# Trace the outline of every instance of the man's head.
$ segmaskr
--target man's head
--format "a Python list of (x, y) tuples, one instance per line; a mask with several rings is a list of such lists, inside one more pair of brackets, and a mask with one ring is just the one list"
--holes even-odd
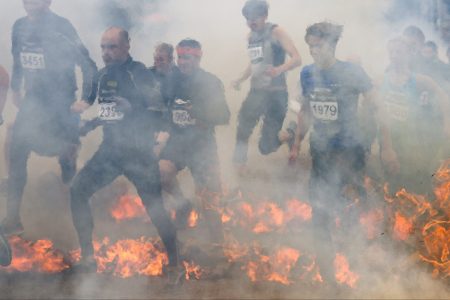
[(423, 32), (419, 27), (415, 26), (408, 26), (403, 32), (403, 36), (411, 49), (412, 49), (413, 53), (418, 54), (419, 54), (424, 45), (425, 41), (425, 36)]
[(157, 45), (155, 49), (154, 56), (154, 66), (158, 72), (163, 73), (167, 73), (170, 69), (173, 64), (173, 54), (174, 50), (173, 46), (167, 43), (162, 43), (158, 45)]
[(26, 12), (29, 17), (34, 17), (39, 15), (49, 10), (49, 8), (52, 2), (52, 0), (23, 0), (23, 6)]
[(410, 62), (412, 54), (412, 50), (409, 46), (408, 41), (403, 37), (398, 37), (388, 41), (387, 48), (391, 65), (406, 66), (408, 66)]
[(248, 0), (242, 9), (242, 15), (247, 19), (247, 24), (252, 31), (259, 31), (263, 29), (268, 16), (268, 7), (269, 9), (268, 3), (264, 0)]
[(427, 41), (424, 45), (421, 52), (423, 57), (430, 60), (438, 58), (438, 48), (436, 43), (432, 41)]
[(129, 57), (130, 43), (129, 35), (127, 31), (121, 28), (117, 27), (111, 27), (105, 31), (102, 37), (101, 41), (102, 57), (105, 65), (108, 65), (120, 63), (124, 63)]
[(197, 69), (200, 67), (200, 62), (202, 54), (201, 44), (197, 41), (193, 39), (184, 39), (178, 43), (176, 48), (178, 59), (177, 64), (181, 72), (188, 75), (193, 73)]
[(322, 22), (311, 25), (307, 28), (305, 38), (306, 43), (308, 44), (310, 49), (310, 53), (314, 60), (319, 65), (332, 60), (335, 58), (335, 52), (336, 46), (342, 34), (343, 26), (330, 23), (326, 22)]

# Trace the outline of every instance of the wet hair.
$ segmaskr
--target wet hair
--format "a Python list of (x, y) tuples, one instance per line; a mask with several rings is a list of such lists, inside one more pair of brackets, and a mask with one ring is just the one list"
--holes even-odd
[(188, 38), (182, 40), (177, 44), (177, 48), (182, 47), (187, 47), (197, 49), (201, 49), (201, 43), (196, 40)]
[(245, 18), (256, 17), (260, 17), (267, 16), (269, 7), (268, 3), (264, 0), (247, 0), (242, 10), (242, 14)]
[(411, 25), (412, 26), (408, 26), (403, 32), (403, 35), (408, 37), (412, 37), (418, 39), (423, 42), (425, 42), (425, 36), (423, 32), (419, 27)]
[(342, 25), (333, 24), (328, 22), (320, 22), (309, 26), (306, 30), (305, 41), (307, 41), (308, 36), (315, 36), (320, 38), (326, 41), (335, 47), (342, 35), (343, 29)]
[(438, 52), (438, 48), (436, 43), (432, 41), (428, 41), (425, 43), (425, 47), (430, 48), (432, 49), (434, 53), (437, 53)]
[(156, 51), (162, 51), (168, 54), (168, 59), (172, 61), (174, 56), (174, 48), (171, 44), (165, 43), (159, 43), (155, 48)]

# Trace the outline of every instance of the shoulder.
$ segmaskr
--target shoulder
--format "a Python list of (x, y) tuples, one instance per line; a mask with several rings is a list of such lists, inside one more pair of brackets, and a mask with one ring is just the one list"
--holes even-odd
[(12, 28), (13, 30), (14, 31), (25, 25), (27, 21), (27, 17), (22, 17), (15, 21)]
[(223, 86), (223, 84), (221, 80), (215, 75), (209, 72), (202, 69), (200, 69), (199, 72), (199, 76), (204, 83), (207, 84), (218, 85)]

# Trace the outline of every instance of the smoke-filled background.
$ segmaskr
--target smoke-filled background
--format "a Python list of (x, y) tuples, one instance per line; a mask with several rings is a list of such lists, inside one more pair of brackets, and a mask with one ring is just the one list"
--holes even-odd
[[(202, 67), (220, 78), (225, 85), (227, 100), (232, 112), (230, 125), (217, 129), (223, 182), (228, 189), (240, 188), (276, 199), (295, 196), (306, 197), (310, 162), (306, 145), (302, 149), (302, 156), (297, 170), (287, 168), (287, 147), (281, 147), (278, 152), (266, 157), (260, 155), (257, 149), (258, 127), (252, 137), (249, 156), (249, 165), (252, 177), (238, 181), (231, 163), (236, 127), (237, 112), (249, 89), (247, 82), (240, 91), (231, 90), (230, 82), (239, 76), (248, 64), (246, 49), (246, 36), (249, 30), (241, 13), (244, 0), (87, 0), (54, 0), (52, 6), (54, 12), (69, 19), (75, 27), (98, 67), (102, 67), (99, 43), (102, 32), (110, 25), (122, 26), (130, 31), (132, 56), (148, 66), (152, 66), (154, 46), (160, 42), (176, 43), (187, 36), (199, 40), (203, 47)], [(344, 25), (344, 33), (337, 49), (337, 58), (358, 61), (375, 81), (381, 78), (387, 65), (386, 41), (400, 34), (406, 25), (415, 24), (422, 28), (427, 38), (439, 43), (441, 58), (444, 58), (446, 34), (437, 30), (447, 25), (438, 13), (446, 9), (442, 1), (342, 0), (270, 0), (269, 21), (278, 24), (286, 30), (299, 50), (304, 65), (312, 63), (304, 38), (306, 26), (325, 20)], [(161, 292), (152, 286), (153, 282), (141, 278), (134, 281), (109, 280), (88, 275), (69, 284), (63, 279), (51, 278), (43, 282), (25, 277), (14, 281), (0, 281), (0, 298), (3, 289), (7, 298), (58, 297), (120, 298), (183, 297), (288, 298), (326, 297), (317, 292), (317, 287), (286, 288), (274, 285), (264, 288), (241, 282), (238, 278), (213, 282), (195, 282), (181, 294)], [(68, 189), (59, 183), (59, 170), (56, 158), (42, 158), (33, 154), (28, 162), (29, 177), (24, 196), (22, 217), (28, 239), (48, 238), (54, 242), (57, 249), (68, 250), (78, 248), (78, 243), (70, 219)], [(357, 297), (396, 298), (449, 298), (448, 289), (439, 281), (432, 280), (429, 274), (411, 264), (405, 264), (404, 271), (396, 262), (404, 259), (401, 252), (381, 253), (362, 242), (356, 242), (350, 234), (347, 244), (352, 246), (355, 255), (367, 250), (367, 259), (375, 263), (358, 270), (359, 276), (371, 279), (358, 290)], [(110, 233), (107, 221), (102, 226), (102, 218), (109, 202), (120, 189), (132, 188), (126, 183), (116, 183), (115, 187), (106, 188), (95, 196), (92, 202), (97, 236), (137, 237), (141, 234), (157, 236), (154, 230), (123, 226), (120, 232)], [(21, 0), (0, 0), (0, 44), (0, 63), (10, 72), (12, 64), (10, 36), (13, 22), (24, 15)], [(101, 140), (101, 130), (97, 130), (83, 139), (79, 162), (79, 168), (92, 156)], [(289, 96), (292, 101), (300, 94), (298, 81), (300, 68), (290, 71), (288, 77)], [(4, 113), (5, 125), (0, 128), (0, 144), (4, 144), (6, 127), (13, 122), (16, 110), (9, 100)], [(296, 240), (308, 250), (311, 236), (279, 236), (274, 243), (281, 244), (286, 240)], [(194, 195), (193, 184), (188, 172), (184, 171), (178, 176), (187, 195)], [(7, 176), (5, 165), (1, 157), (0, 175)], [(432, 3), (441, 2), (438, 12), (431, 10)], [(285, 124), (296, 115), (289, 110)], [(95, 109), (91, 109), (83, 117), (90, 117)], [(36, 282), (42, 286), (49, 285), (46, 289), (36, 287)], [(5, 201), (1, 198), (0, 207), (5, 208)]]

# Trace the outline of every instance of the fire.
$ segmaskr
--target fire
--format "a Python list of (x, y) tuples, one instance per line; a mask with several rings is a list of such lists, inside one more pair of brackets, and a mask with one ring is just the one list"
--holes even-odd
[(200, 279), (202, 274), (203, 274), (203, 271), (199, 265), (195, 265), (192, 261), (190, 263), (185, 261), (183, 261), (183, 265), (185, 269), (186, 272), (185, 277), (186, 280), (190, 280), (192, 277), (198, 280)]
[(118, 199), (117, 203), (111, 208), (111, 214), (113, 218), (114, 218), (116, 222), (120, 222), (137, 218), (141, 219), (145, 222), (150, 222), (150, 218), (149, 218), (145, 208), (140, 197), (132, 195), (124, 195)]
[(150, 276), (157, 276), (162, 275), (164, 265), (168, 264), (168, 259), (162, 243), (158, 240), (142, 237), (135, 240), (120, 240), (113, 244), (111, 244), (108, 238), (104, 238), (101, 242), (94, 243), (95, 256), (98, 266), (98, 272), (103, 273), (103, 272), (110, 273), (123, 278), (131, 277), (136, 274)]
[(188, 226), (191, 228), (195, 227), (197, 225), (198, 217), (199, 217), (197, 212), (194, 210), (193, 209), (190, 213), (190, 214), (188, 218)]
[(287, 201), (286, 208), (287, 211), (286, 216), (286, 221), (290, 221), (297, 218), (303, 221), (310, 221), (312, 218), (312, 207), (308, 204), (300, 201), (296, 199), (291, 199)]
[(404, 241), (407, 240), (413, 231), (413, 221), (404, 216), (401, 213), (397, 212), (395, 213), (394, 234), (394, 238), (398, 240)]
[(359, 279), (359, 275), (356, 274), (351, 271), (350, 272), (349, 264), (346, 257), (343, 255), (338, 253), (335, 258), (334, 265), (336, 271), (335, 276), (336, 279), (339, 283), (348, 285), (348, 286), (353, 288), (357, 285), (356, 284)]
[(384, 219), (383, 211), (380, 209), (375, 209), (368, 212), (364, 213), (361, 214), (360, 219), (360, 223), (363, 227), (365, 229), (366, 235), (369, 240), (371, 240), (375, 238), (380, 234), (382, 230), (381, 226)]
[(253, 249), (258, 260), (249, 261), (243, 268), (246, 272), (247, 275), (252, 282), (263, 280), (271, 281), (280, 283), (284, 285), (289, 285), (293, 282), (289, 278), (291, 270), (296, 264), (300, 256), (300, 252), (293, 248), (283, 247), (270, 256), (261, 254), (259, 249)]
[(31, 242), (24, 240), (17, 236), (13, 236), (9, 240), (11, 246), (13, 258), (11, 265), (9, 267), (0, 269), (4, 269), (8, 272), (18, 271), (21, 272), (27, 272), (32, 271), (46, 273), (57, 273), (69, 268), (69, 265), (61, 252), (54, 250), (52, 241), (46, 240), (39, 240), (35, 242)]

